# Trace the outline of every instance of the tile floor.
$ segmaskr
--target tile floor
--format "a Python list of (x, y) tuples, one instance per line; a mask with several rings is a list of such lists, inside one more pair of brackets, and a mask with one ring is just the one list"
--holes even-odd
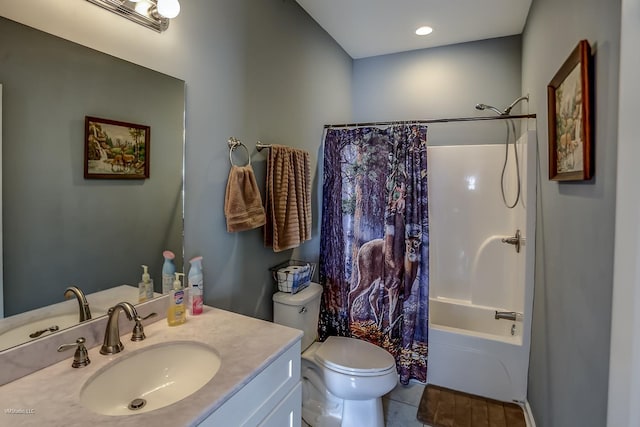
[[(418, 407), (425, 385), (413, 382), (406, 386), (400, 384), (392, 391), (383, 397), (383, 405), (385, 421), (385, 427), (430, 427), (418, 421), (416, 417)], [(308, 426), (303, 420), (302, 427)]]
[(416, 417), (418, 407), (425, 385), (415, 382), (411, 382), (406, 387), (399, 383), (394, 390), (383, 397), (383, 405), (385, 421), (385, 427), (430, 427), (418, 421)]

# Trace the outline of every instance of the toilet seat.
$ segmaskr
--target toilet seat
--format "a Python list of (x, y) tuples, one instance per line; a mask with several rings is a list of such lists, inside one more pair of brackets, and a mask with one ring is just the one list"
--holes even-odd
[(395, 372), (395, 360), (393, 356), (385, 350), (375, 345), (365, 341), (353, 338), (330, 336), (319, 347), (315, 353), (315, 358), (317, 362), (328, 369), (347, 375), (358, 376), (378, 376), (387, 374), (391, 372)]

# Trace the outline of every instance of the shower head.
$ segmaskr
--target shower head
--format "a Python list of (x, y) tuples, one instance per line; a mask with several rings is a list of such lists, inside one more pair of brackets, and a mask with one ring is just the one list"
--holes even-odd
[(475, 108), (479, 110), (483, 110), (488, 109), (494, 111), (496, 114), (501, 115), (504, 113), (495, 107), (485, 104), (476, 104)]
[(504, 111), (503, 114), (506, 115), (510, 114), (512, 108), (520, 102), (526, 100), (528, 103), (529, 99), (529, 97), (527, 94), (526, 96), (522, 96), (513, 101)]

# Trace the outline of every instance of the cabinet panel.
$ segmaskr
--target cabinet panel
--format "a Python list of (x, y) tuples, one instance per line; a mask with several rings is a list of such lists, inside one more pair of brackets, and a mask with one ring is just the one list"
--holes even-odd
[(294, 388), (258, 426), (261, 427), (301, 427), (301, 409), (302, 385), (300, 381)]
[[(202, 427), (217, 426), (255, 426), (269, 415), (284, 399), (288, 399), (290, 393), (300, 382), (300, 341), (290, 348), (267, 367), (226, 402), (198, 425)], [(300, 415), (300, 409), (298, 409), (298, 418)]]

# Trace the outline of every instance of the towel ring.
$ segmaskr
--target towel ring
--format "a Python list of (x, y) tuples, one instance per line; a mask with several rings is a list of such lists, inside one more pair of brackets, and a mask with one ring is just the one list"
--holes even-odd
[(248, 149), (241, 141), (234, 137), (230, 137), (228, 141), (228, 145), (230, 150), (229, 153), (229, 159), (232, 166), (238, 166), (240, 165), (235, 165), (233, 162), (232, 154), (234, 150), (240, 146), (244, 148), (247, 154), (247, 159), (248, 157), (247, 163), (244, 167), (252, 165), (251, 164), (251, 157)]

